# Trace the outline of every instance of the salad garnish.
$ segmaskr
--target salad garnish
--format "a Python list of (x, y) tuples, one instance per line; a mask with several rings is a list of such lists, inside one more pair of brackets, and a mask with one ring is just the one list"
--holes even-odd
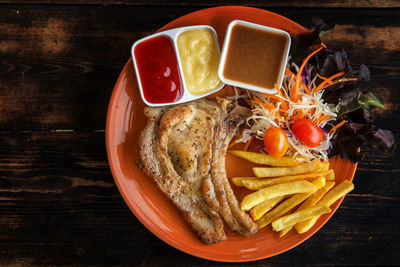
[[(252, 114), (247, 120), (245, 130), (232, 142), (230, 146), (240, 142), (246, 143), (244, 148), (246, 151), (255, 138), (266, 141), (264, 138), (279, 140), (279, 131), (274, 131), (278, 135), (271, 138), (271, 133), (265, 134), (267, 130), (273, 127), (279, 128), (286, 134), (288, 145), (286, 155), (291, 156), (301, 161), (307, 161), (316, 159), (327, 160), (331, 156), (339, 155), (343, 158), (356, 162), (362, 160), (362, 153), (359, 148), (362, 144), (366, 143), (380, 149), (390, 149), (394, 143), (393, 134), (389, 131), (379, 129), (375, 131), (369, 111), (375, 108), (383, 108), (383, 101), (372, 93), (360, 89), (360, 81), (368, 81), (370, 74), (368, 68), (362, 64), (357, 72), (351, 68), (345, 50), (329, 50), (321, 41), (320, 36), (326, 30), (326, 26), (319, 21), (318, 26), (311, 32), (292, 38), (292, 46), (282, 85), (275, 94), (269, 94), (246, 90), (239, 88), (234, 88), (234, 98), (241, 104), (251, 108)], [(276, 152), (275, 146), (275, 154), (281, 157), (282, 151)]]

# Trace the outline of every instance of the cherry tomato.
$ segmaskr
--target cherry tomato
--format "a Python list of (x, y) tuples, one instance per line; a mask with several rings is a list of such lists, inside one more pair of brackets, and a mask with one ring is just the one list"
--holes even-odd
[(284, 156), (288, 148), (288, 142), (286, 134), (283, 130), (278, 127), (271, 127), (266, 130), (264, 134), (264, 141), (265, 147), (268, 153), (272, 156), (278, 158)]
[(295, 136), (304, 144), (307, 146), (311, 147), (315, 147), (319, 145), (323, 139), (323, 133), (321, 129), (317, 126), (313, 124), (310, 120), (306, 119), (296, 119), (293, 125), (292, 126), (292, 131)]

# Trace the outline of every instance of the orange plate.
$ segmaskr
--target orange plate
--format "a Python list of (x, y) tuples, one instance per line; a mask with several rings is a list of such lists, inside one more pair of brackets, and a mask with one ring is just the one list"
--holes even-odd
[[(140, 98), (131, 58), (124, 67), (116, 84), (109, 105), (106, 128), (106, 138), (108, 157), (113, 176), (121, 194), (131, 210), (136, 216), (148, 229), (165, 242), (182, 251), (198, 257), (217, 261), (232, 262), (241, 262), (261, 259), (273, 256), (288, 250), (303, 242), (324, 225), (337, 208), (342, 200), (338, 201), (332, 207), (333, 212), (320, 218), (316, 224), (309, 232), (299, 235), (293, 230), (281, 238), (268, 227), (262, 229), (256, 234), (249, 238), (239, 236), (229, 231), (227, 240), (210, 246), (204, 245), (196, 236), (186, 224), (178, 211), (156, 187), (151, 178), (147, 177), (136, 165), (138, 158), (137, 147), (138, 137), (146, 122), (143, 113), (144, 104)], [(229, 22), (235, 19), (239, 19), (282, 29), (296, 35), (307, 30), (285, 17), (270, 12), (254, 8), (244, 7), (216, 7), (202, 10), (186, 15), (171, 22), (159, 30), (191, 25), (204, 24), (211, 25), (217, 32), (221, 47), (224, 37), (226, 28)], [(335, 171), (338, 183), (345, 179), (352, 180), (356, 169), (356, 164), (340, 159), (331, 159), (331, 166)], [(226, 164), (228, 177), (235, 175), (251, 175), (249, 163), (227, 154)], [(228, 93), (228, 87), (218, 93), (223, 95)], [(239, 197), (244, 193), (233, 187)]]

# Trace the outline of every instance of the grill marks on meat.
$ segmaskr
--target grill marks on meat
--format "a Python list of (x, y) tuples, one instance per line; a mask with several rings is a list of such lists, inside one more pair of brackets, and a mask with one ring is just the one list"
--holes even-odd
[(241, 210), (227, 178), (225, 168), (225, 158), (227, 147), (238, 128), (248, 116), (248, 110), (224, 99), (210, 100), (201, 99), (190, 103), (169, 107), (154, 108), (146, 107), (145, 114), (148, 119), (148, 124), (142, 132), (139, 143), (139, 159), (144, 171), (153, 178), (158, 187), (175, 205), (182, 213), (185, 220), (197, 234), (203, 242), (210, 244), (227, 239), (223, 221), (234, 231), (245, 236), (249, 236), (257, 232), (257, 226), (246, 213)]

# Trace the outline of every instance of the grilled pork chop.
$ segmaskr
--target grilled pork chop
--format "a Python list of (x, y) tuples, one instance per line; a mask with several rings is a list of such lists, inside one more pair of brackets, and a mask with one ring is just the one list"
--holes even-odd
[(139, 143), (139, 159), (142, 169), (153, 178), (158, 187), (175, 205), (182, 213), (184, 218), (204, 243), (210, 244), (227, 239), (223, 221), (234, 231), (244, 236), (249, 236), (257, 232), (257, 226), (246, 213), (242, 211), (227, 179), (225, 168), (225, 156), (228, 145), (240, 126), (249, 115), (249, 110), (239, 106), (226, 99), (209, 100), (201, 99), (196, 101), (171, 107), (145, 107), (145, 114), (148, 119), (148, 124), (142, 132)]

